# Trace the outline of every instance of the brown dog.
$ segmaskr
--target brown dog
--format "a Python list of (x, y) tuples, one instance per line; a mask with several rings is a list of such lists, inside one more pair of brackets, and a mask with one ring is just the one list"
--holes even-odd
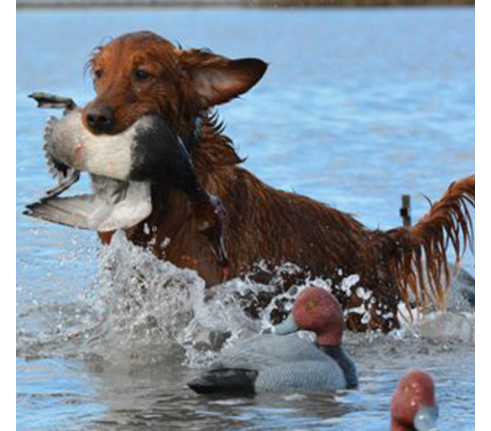
[[(95, 134), (115, 134), (124, 130), (144, 114), (156, 113), (164, 118), (185, 142), (192, 138), (191, 155), (199, 181), (211, 193), (220, 198), (227, 212), (225, 227), (225, 244), (230, 263), (227, 273), (217, 263), (203, 236), (199, 234), (196, 219), (183, 192), (165, 184), (153, 184), (154, 208), (151, 216), (143, 223), (127, 231), (128, 239), (143, 246), (151, 242), (153, 253), (163, 258), (165, 238), (172, 240), (165, 250), (165, 257), (176, 265), (195, 269), (211, 285), (249, 273), (257, 262), (264, 261), (267, 267), (256, 275), (266, 282), (276, 266), (291, 261), (301, 268), (295, 279), (288, 280), (280, 289), (285, 289), (290, 282), (318, 276), (333, 279), (333, 291), (346, 311), (348, 326), (351, 330), (381, 329), (387, 331), (397, 326), (397, 304), (402, 299), (409, 303), (410, 291), (416, 304), (425, 306), (432, 302), (444, 307), (448, 274), (446, 250), (450, 242), (459, 258), (465, 250), (472, 236), (472, 222), (468, 208), (475, 204), (475, 180), (472, 176), (452, 184), (439, 202), (434, 204), (427, 215), (412, 228), (397, 228), (386, 232), (369, 230), (349, 215), (303, 196), (274, 189), (263, 183), (248, 171), (240, 167), (241, 160), (229, 139), (222, 134), (222, 127), (210, 112), (211, 107), (228, 101), (247, 91), (259, 81), (268, 66), (259, 59), (232, 60), (201, 50), (183, 50), (149, 31), (124, 35), (97, 49), (90, 63), (97, 97), (84, 108), (84, 122)], [(348, 274), (359, 274), (361, 286), (372, 292), (372, 296), (336, 286)], [(253, 298), (248, 309), (252, 312), (269, 301), (272, 297)], [(102, 235), (103, 242), (110, 242), (111, 235)]]

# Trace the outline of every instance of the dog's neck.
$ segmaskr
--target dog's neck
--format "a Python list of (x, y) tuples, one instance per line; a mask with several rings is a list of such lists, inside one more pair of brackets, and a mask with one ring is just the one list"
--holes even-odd
[(189, 153), (195, 146), (199, 144), (202, 134), (202, 125), (203, 121), (201, 117), (197, 115), (192, 121), (192, 128), (189, 134), (188, 139), (184, 140), (185, 146)]
[(207, 177), (217, 171), (227, 167), (232, 167), (241, 164), (244, 160), (237, 153), (231, 139), (224, 134), (224, 126), (215, 112), (207, 112), (199, 116), (195, 126), (193, 142), (190, 149), (191, 156), (197, 175), (201, 181), (205, 182)]

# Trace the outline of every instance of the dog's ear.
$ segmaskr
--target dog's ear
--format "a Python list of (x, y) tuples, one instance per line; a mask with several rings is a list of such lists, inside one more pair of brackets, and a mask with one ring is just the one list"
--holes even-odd
[(204, 51), (200, 50), (191, 50), (182, 52), (181, 60), (183, 67), (186, 72), (193, 90), (198, 96), (198, 105), (199, 109), (204, 109), (216, 105), (224, 103), (246, 92), (256, 84), (263, 76), (267, 68), (267, 64), (261, 60), (253, 58), (248, 58), (233, 60)]

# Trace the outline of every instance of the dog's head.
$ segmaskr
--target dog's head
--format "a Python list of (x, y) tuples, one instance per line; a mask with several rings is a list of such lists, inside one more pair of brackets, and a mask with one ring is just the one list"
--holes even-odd
[(117, 134), (124, 130), (145, 114), (157, 114), (163, 117), (177, 133), (183, 134), (190, 133), (193, 128), (193, 120), (200, 112), (218, 104), (224, 103), (248, 90), (258, 82), (266, 71), (267, 65), (263, 61), (251, 58), (235, 60), (231, 60), (204, 50), (184, 50), (151, 32), (139, 32), (124, 35), (97, 49), (89, 64), (97, 97), (85, 107), (83, 113), (83, 120), (87, 128), (96, 134)]

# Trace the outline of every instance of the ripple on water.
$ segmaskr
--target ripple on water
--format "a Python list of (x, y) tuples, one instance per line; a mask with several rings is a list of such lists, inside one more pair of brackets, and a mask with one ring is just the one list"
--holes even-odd
[[(61, 408), (68, 418), (71, 414), (65, 405), (80, 406), (90, 420), (95, 420), (99, 429), (109, 429), (128, 423), (150, 426), (173, 422), (175, 429), (184, 429), (183, 416), (193, 421), (193, 426), (216, 426), (234, 429), (324, 427), (328, 429), (346, 429), (344, 418), (349, 417), (361, 426), (367, 418), (376, 422), (386, 417), (388, 401), (401, 373), (414, 366), (422, 366), (444, 382), (451, 378), (460, 379), (472, 390), (467, 370), (463, 377), (448, 367), (457, 357), (463, 368), (473, 364), (474, 318), (472, 313), (433, 314), (425, 318), (419, 317), (390, 334), (345, 334), (345, 344), (359, 366), (361, 392), (340, 391), (332, 395), (298, 394), (260, 396), (253, 399), (205, 400), (186, 391), (185, 382), (193, 375), (193, 369), (208, 366), (218, 353), (211, 344), (212, 334), (223, 332), (231, 333), (225, 344), (232, 345), (237, 340), (251, 335), (270, 325), (267, 309), (259, 320), (253, 320), (245, 315), (235, 299), (236, 292), (249, 290), (258, 292), (271, 287), (253, 283), (247, 279), (230, 281), (210, 292), (206, 290), (204, 282), (194, 271), (177, 268), (169, 262), (156, 259), (151, 253), (128, 242), (122, 234), (117, 234), (111, 244), (100, 253), (98, 274), (87, 290), (77, 297), (77, 303), (50, 308), (45, 305), (26, 313), (59, 314), (57, 331), (42, 333), (24, 332), (21, 325), (18, 335), (18, 356), (37, 360), (34, 367), (20, 359), (18, 407), (22, 410)], [(48, 375), (61, 375), (60, 387), (74, 387), (73, 392), (29, 383), (29, 373), (39, 375), (44, 366)], [(355, 290), (359, 279), (348, 275), (343, 281), (343, 287)], [(331, 281), (318, 279), (312, 283), (328, 289)], [(447, 396), (448, 402), (457, 408), (458, 398)], [(282, 270), (295, 271), (295, 266), (287, 265)], [(295, 295), (302, 289), (298, 288), (286, 294)], [(170, 413), (177, 405), (180, 413)]]
[[(220, 108), (229, 134), (247, 159), (245, 166), (270, 185), (312, 196), (344, 211), (354, 212), (368, 227), (386, 229), (399, 224), (398, 209), (402, 192), (413, 194), (413, 219), (423, 215), (428, 206), (421, 193), (436, 199), (450, 182), (474, 171), (474, 9), (448, 9), (334, 10), (330, 9), (278, 10), (104, 10), (24, 11), (18, 13), (17, 148), (17, 269), (18, 429), (105, 430), (169, 429), (174, 430), (316, 429), (378, 431), (388, 428), (388, 401), (402, 372), (419, 365), (434, 374), (441, 408), (441, 429), (461, 431), (474, 429), (474, 314), (454, 312), (418, 320), (387, 336), (347, 334), (346, 345), (360, 367), (360, 391), (319, 394), (270, 395), (222, 402), (196, 396), (185, 387), (186, 379), (217, 356), (212, 347), (221, 331), (230, 331), (229, 345), (269, 325), (266, 315), (252, 322), (234, 303), (233, 290), (261, 290), (271, 288), (237, 279), (208, 293), (196, 273), (176, 268), (126, 244), (121, 237), (97, 259), (99, 247), (94, 235), (40, 223), (21, 217), (22, 207), (52, 185), (42, 154), (42, 131), (49, 112), (35, 109), (26, 94), (39, 89), (68, 95), (83, 103), (94, 96), (89, 80), (82, 80), (82, 67), (92, 49), (106, 36), (147, 28), (188, 46), (207, 46), (228, 56), (258, 56), (271, 63), (266, 77), (245, 98)], [(472, 257), (464, 257), (467, 270), (473, 267)], [(328, 288), (329, 280), (315, 281)], [(261, 38), (251, 38), (251, 27)]]

